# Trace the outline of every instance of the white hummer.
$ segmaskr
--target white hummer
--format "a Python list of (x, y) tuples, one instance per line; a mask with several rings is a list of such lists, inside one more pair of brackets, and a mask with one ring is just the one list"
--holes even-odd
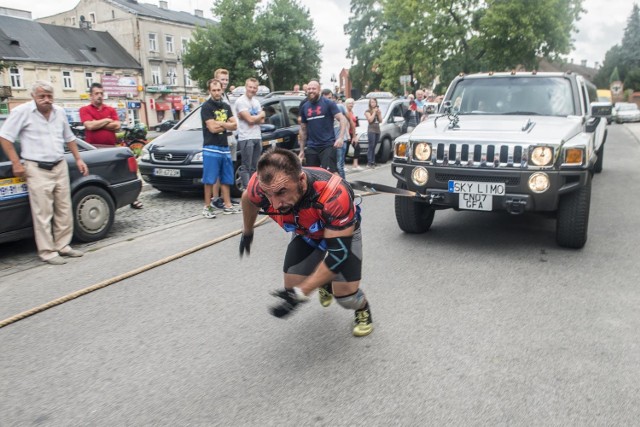
[(506, 210), (513, 215), (531, 211), (555, 213), (557, 218), (556, 239), (558, 245), (573, 248), (583, 248), (587, 238), (592, 176), (602, 170), (606, 134), (606, 116), (611, 114), (611, 104), (597, 102), (596, 88), (581, 76), (571, 73), (512, 72), (462, 75), (455, 78), (448, 89), (439, 113), (432, 115), (410, 133), (397, 138), (394, 144), (392, 174), (397, 180), (397, 187), (417, 192), (419, 196), (412, 198), (397, 196), (395, 202), (396, 219), (402, 231), (420, 234), (429, 230), (436, 210), (448, 208), (484, 211)]

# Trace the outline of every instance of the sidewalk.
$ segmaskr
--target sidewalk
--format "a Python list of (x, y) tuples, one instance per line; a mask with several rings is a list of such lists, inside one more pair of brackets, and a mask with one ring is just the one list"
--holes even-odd
[(627, 123), (623, 125), (613, 125), (616, 126), (623, 126), (632, 134), (636, 141), (640, 144), (640, 123)]

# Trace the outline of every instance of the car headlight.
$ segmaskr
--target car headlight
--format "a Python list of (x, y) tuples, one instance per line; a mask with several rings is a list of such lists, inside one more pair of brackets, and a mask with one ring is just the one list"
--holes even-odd
[(367, 133), (363, 133), (359, 135), (358, 140), (360, 142), (368, 142), (368, 137)]
[(407, 146), (408, 146), (407, 142), (396, 142), (394, 145), (394, 157), (406, 159), (407, 157)]
[(584, 156), (584, 150), (581, 148), (569, 148), (565, 150), (565, 154), (564, 165), (575, 166), (583, 164)]
[(417, 167), (412, 171), (411, 175), (412, 181), (415, 185), (422, 186), (426, 185), (428, 181), (429, 175), (427, 170), (423, 167)]
[(144, 146), (142, 149), (140, 156), (140, 160), (146, 161), (150, 161), (151, 159), (150, 152), (147, 146)]
[(537, 166), (546, 166), (551, 164), (553, 160), (553, 152), (552, 148), (548, 147), (539, 146), (534, 148), (531, 152), (530, 159), (533, 164)]
[(422, 143), (417, 143), (413, 145), (413, 159), (420, 161), (429, 161), (431, 158), (432, 149), (430, 144), (425, 142), (420, 142)]
[(536, 193), (542, 193), (548, 190), (550, 186), (550, 181), (549, 176), (545, 173), (539, 172), (531, 175), (529, 179), (528, 183), (530, 190)]
[(191, 161), (191, 163), (203, 163), (203, 152), (201, 151), (202, 152), (197, 152), (193, 157)]

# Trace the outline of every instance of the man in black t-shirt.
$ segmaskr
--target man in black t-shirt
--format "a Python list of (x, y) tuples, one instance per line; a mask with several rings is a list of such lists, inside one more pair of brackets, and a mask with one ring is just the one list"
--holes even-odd
[(236, 120), (229, 105), (222, 101), (223, 85), (218, 79), (212, 79), (207, 82), (211, 98), (202, 105), (201, 116), (203, 124), (203, 172), (204, 198), (205, 204), (202, 215), (206, 218), (215, 218), (214, 210), (210, 203), (214, 184), (220, 179), (222, 196), (224, 204), (223, 213), (228, 214), (238, 213), (241, 211), (232, 205), (230, 197), (230, 186), (234, 181), (234, 169), (228, 142), (229, 131), (235, 130), (237, 126)]

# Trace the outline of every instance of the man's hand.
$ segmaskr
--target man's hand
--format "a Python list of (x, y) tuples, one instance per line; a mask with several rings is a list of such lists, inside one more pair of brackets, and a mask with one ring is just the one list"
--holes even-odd
[(294, 311), (299, 304), (309, 301), (309, 297), (304, 294), (299, 288), (294, 287), (293, 289), (285, 289), (273, 291), (270, 295), (283, 300), (270, 308), (270, 311), (273, 316), (280, 318), (286, 317)]
[(250, 250), (253, 239), (253, 234), (250, 234), (252, 235), (242, 233), (241, 236), (240, 240), (239, 253), (241, 258), (243, 257), (245, 250), (248, 256), (249, 254), (250, 256)]
[(12, 164), (12, 168), (14, 176), (19, 177), (24, 177), (26, 171), (24, 166), (21, 162), (17, 162)]
[(336, 148), (340, 148), (344, 145), (344, 141), (341, 139), (337, 139), (334, 144), (335, 149)]
[(89, 172), (88, 166), (86, 164), (82, 159), (78, 159), (77, 161), (76, 159), (76, 166), (83, 176), (87, 176)]

